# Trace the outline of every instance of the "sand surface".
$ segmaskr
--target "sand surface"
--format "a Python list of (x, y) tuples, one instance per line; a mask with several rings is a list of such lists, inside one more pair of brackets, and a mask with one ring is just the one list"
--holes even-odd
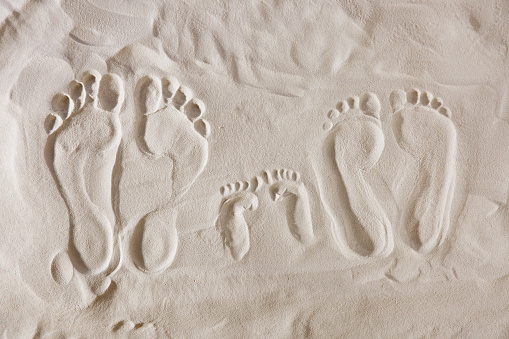
[(0, 234), (0, 338), (506, 338), (509, 334), (509, 59), (509, 2), (503, 0), (405, 1), (401, 0), (279, 1), (6, 0), (0, 2)]

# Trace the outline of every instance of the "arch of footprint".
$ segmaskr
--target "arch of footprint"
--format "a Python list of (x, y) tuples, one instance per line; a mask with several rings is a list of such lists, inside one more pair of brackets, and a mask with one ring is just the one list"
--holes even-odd
[[(48, 166), (69, 212), (69, 246), (55, 257), (52, 266), (53, 277), (59, 284), (66, 284), (72, 279), (74, 269), (86, 279), (98, 296), (108, 289), (112, 276), (122, 263), (120, 239), (115, 230), (119, 221), (112, 207), (112, 176), (122, 136), (119, 117), (124, 99), (123, 81), (118, 75), (89, 71), (78, 81), (71, 82), (67, 93), (57, 93), (52, 100), (53, 112), (46, 119), (45, 126), (48, 136), (45, 152)], [(385, 143), (380, 120), (381, 103), (375, 94), (367, 93), (359, 97), (353, 96), (341, 101), (330, 111), (324, 124), (322, 153), (315, 169), (322, 206), (331, 220), (333, 237), (345, 257), (387, 257), (394, 249), (393, 227), (364, 176), (379, 162)], [(173, 167), (169, 169), (173, 180), (168, 189), (171, 201), (156, 209), (147, 211), (136, 226), (130, 241), (130, 255), (137, 268), (146, 273), (156, 273), (167, 269), (172, 263), (178, 248), (178, 235), (176, 230), (177, 204), (204, 170), (208, 159), (208, 138), (211, 132), (208, 122), (201, 117), (205, 112), (205, 103), (193, 97), (191, 90), (181, 85), (177, 79), (146, 76), (138, 81), (135, 91), (136, 108), (140, 116), (138, 148), (150, 159), (169, 158)], [(428, 92), (411, 89), (393, 91), (389, 99), (393, 113), (391, 126), (398, 145), (416, 161), (419, 167), (419, 174), (407, 205), (401, 217), (410, 247), (421, 254), (430, 253), (442, 244), (447, 235), (455, 183), (456, 129), (442, 100)], [(216, 222), (216, 228), (234, 260), (241, 260), (250, 249), (249, 227), (243, 212), (258, 209), (258, 195), (264, 186), (273, 201), (285, 201), (289, 233), (304, 246), (312, 246), (315, 242), (306, 182), (297, 171), (289, 168), (263, 172), (249, 181), (239, 181), (221, 187), (222, 200)]]

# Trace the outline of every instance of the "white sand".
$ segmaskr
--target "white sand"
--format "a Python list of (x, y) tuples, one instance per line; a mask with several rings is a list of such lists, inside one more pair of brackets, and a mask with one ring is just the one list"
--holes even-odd
[(503, 0), (425, 1), (226, 1), (58, 0), (8, 1), (0, 2), (0, 103), (3, 108), (0, 124), (0, 232), (0, 337), (5, 338), (393, 338), (508, 337), (509, 205), (509, 63), (509, 2)]

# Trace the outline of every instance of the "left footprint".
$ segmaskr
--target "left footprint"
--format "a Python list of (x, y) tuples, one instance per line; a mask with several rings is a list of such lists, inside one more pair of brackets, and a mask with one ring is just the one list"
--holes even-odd
[(320, 189), (325, 207), (333, 222), (333, 234), (336, 241), (343, 251), (345, 255), (350, 256), (354, 253), (367, 257), (386, 257), (393, 251), (394, 243), (391, 224), (365, 177), (366, 173), (378, 163), (385, 145), (380, 118), (380, 111), (381, 107), (378, 97), (372, 93), (366, 93), (360, 97), (354, 96), (339, 102), (336, 109), (332, 109), (329, 113), (329, 118), (323, 127), (327, 131), (322, 150), (323, 154), (321, 162), (316, 164), (317, 172), (320, 182)]
[(49, 115), (44, 125), (49, 134), (46, 147), (46, 161), (52, 173), (61, 195), (67, 205), (70, 222), (70, 237), (68, 253), (74, 267), (83, 274), (97, 274), (107, 269), (113, 254), (113, 228), (115, 217), (112, 209), (111, 192), (112, 174), (117, 152), (121, 139), (121, 129), (119, 113), (124, 100), (123, 82), (117, 75), (109, 74), (101, 75), (95, 71), (90, 71), (84, 74), (82, 82), (72, 81), (69, 87), (69, 94), (57, 94), (53, 99), (52, 105), (55, 112)]

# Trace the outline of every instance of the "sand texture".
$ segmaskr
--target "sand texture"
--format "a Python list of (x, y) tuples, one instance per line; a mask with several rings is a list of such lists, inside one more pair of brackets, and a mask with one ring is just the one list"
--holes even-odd
[(0, 192), (0, 338), (508, 338), (509, 332), (509, 2), (505, 0), (380, 0), (229, 1), (207, 0), (0, 0)]

